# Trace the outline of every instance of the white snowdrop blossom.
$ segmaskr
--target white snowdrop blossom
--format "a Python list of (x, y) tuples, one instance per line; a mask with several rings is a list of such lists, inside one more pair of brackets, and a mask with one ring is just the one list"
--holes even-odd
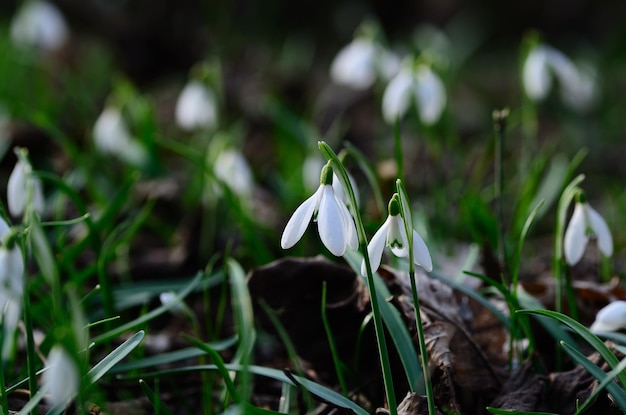
[(407, 61), (393, 79), (388, 84), (383, 94), (382, 105), (383, 117), (387, 123), (394, 123), (406, 114), (412, 102), (414, 102), (422, 122), (427, 125), (432, 125), (438, 121), (445, 108), (447, 100), (445, 86), (437, 74), (426, 64), (411, 65)]
[(219, 155), (214, 165), (214, 172), (216, 177), (225, 184), (236, 194), (243, 197), (250, 196), (253, 190), (254, 184), (252, 172), (246, 159), (240, 151), (233, 149), (224, 149)]
[(399, 65), (399, 61), (395, 54), (388, 51), (381, 45), (366, 37), (358, 37), (342, 49), (340, 51), (332, 61), (330, 71), (330, 76), (334, 83), (350, 87), (357, 90), (363, 90), (367, 89), (373, 85), (377, 78), (388, 80), (398, 71)]
[(175, 118), (179, 127), (190, 132), (197, 129), (211, 129), (217, 124), (217, 99), (213, 91), (207, 86), (200, 81), (192, 80), (185, 85), (177, 99), (175, 111)]
[(144, 164), (148, 156), (144, 147), (133, 138), (124, 119), (120, 110), (111, 106), (104, 109), (94, 125), (93, 134), (94, 144), (99, 151), (104, 154), (111, 154), (132, 165), (138, 166)]
[(48, 394), (54, 406), (64, 405), (78, 393), (80, 379), (77, 364), (69, 355), (65, 349), (57, 345), (52, 348), (48, 356), (47, 370), (42, 374), (42, 380), (44, 391)]
[(615, 301), (599, 310), (593, 323), (590, 327), (590, 331), (594, 333), (608, 332), (615, 331), (626, 328), (626, 301)]
[(345, 252), (346, 248), (357, 249), (358, 243), (355, 223), (344, 202), (337, 197), (333, 188), (333, 174), (332, 169), (328, 163), (322, 170), (319, 186), (315, 193), (301, 204), (296, 210), (286, 225), (281, 238), (281, 248), (286, 249), (290, 248), (300, 240), (312, 218), (317, 222), (319, 235), (322, 242), (331, 253), (336, 256), (342, 256)]
[(19, 158), (9, 178), (7, 186), (7, 199), (8, 209), (11, 215), (15, 217), (22, 215), (28, 205), (38, 213), (43, 213), (45, 207), (44, 198), (41, 181), (32, 175), (32, 166), (26, 161)]
[(10, 355), (13, 347), (13, 334), (17, 326), (21, 313), (21, 308), (24, 285), (24, 261), (20, 248), (15, 244), (11, 247), (6, 245), (9, 234), (11, 232), (8, 224), (0, 218), (0, 239), (3, 243), (0, 246), (0, 314), (2, 318), (4, 333), (4, 340), (2, 350), (2, 356), (6, 358)]
[(533, 101), (541, 101), (547, 97), (552, 87), (553, 75), (558, 80), (562, 100), (573, 109), (583, 111), (589, 108), (596, 99), (598, 91), (595, 70), (589, 66), (581, 65), (577, 66), (565, 55), (560, 51), (552, 47), (540, 44), (534, 47), (529, 53), (524, 63), (522, 71), (522, 82), (527, 96)]
[[(380, 265), (384, 249), (387, 246), (391, 249), (392, 253), (398, 257), (404, 258), (409, 256), (408, 237), (404, 223), (400, 213), (400, 200), (396, 193), (389, 202), (389, 214), (385, 222), (374, 235), (368, 245), (368, 253), (371, 271), (376, 272)], [(413, 229), (413, 250), (411, 258), (416, 265), (420, 266), (427, 271), (432, 271), (432, 260), (428, 249), (424, 241), (417, 232)], [(363, 260), (361, 267), (362, 274), (366, 276), (366, 265)]]
[(613, 252), (613, 242), (610, 230), (607, 224), (597, 211), (590, 206), (586, 201), (577, 201), (571, 218), (565, 233), (563, 250), (565, 258), (569, 265), (573, 265), (579, 262), (583, 255), (586, 246), (591, 236), (596, 236), (598, 248), (605, 256), (611, 256)]
[(69, 36), (69, 31), (64, 17), (55, 5), (46, 1), (34, 0), (25, 2), (23, 6), (18, 10), (11, 23), (10, 33), (12, 40), (16, 45), (21, 46), (32, 47), (51, 52), (60, 49), (65, 43)]
[[(159, 298), (162, 304), (165, 305), (169, 304), (176, 300), (177, 297), (175, 292), (170, 291), (160, 293)], [(185, 314), (185, 308), (180, 301), (174, 305), (170, 310), (175, 314), (180, 316)]]

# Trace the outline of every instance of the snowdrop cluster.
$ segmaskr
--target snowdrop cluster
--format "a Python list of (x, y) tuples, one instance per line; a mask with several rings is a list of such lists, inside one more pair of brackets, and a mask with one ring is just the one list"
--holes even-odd
[(281, 248), (286, 249), (291, 248), (301, 239), (312, 217), (317, 223), (319, 235), (322, 242), (331, 253), (336, 256), (342, 256), (348, 248), (357, 249), (358, 243), (356, 227), (353, 219), (344, 201), (337, 196), (333, 187), (333, 171), (330, 164), (326, 164), (322, 170), (320, 180), (320, 185), (313, 195), (304, 201), (296, 210), (288, 222), (281, 237)]
[(550, 46), (543, 44), (537, 44), (530, 51), (523, 65), (522, 74), (523, 87), (527, 96), (534, 101), (542, 101), (547, 97), (552, 87), (553, 77), (558, 81), (562, 100), (573, 109), (583, 111), (591, 107), (597, 96), (598, 90), (595, 71), (589, 66), (576, 64), (560, 51)]
[(10, 33), (13, 43), (19, 46), (32, 47), (48, 52), (52, 52), (61, 48), (66, 42), (69, 37), (69, 30), (63, 15), (55, 5), (49, 2), (41, 0), (25, 1), (22, 6), (18, 11), (11, 22)]
[(566, 229), (563, 249), (566, 262), (570, 265), (574, 265), (580, 261), (591, 236), (596, 237), (599, 251), (607, 257), (612, 255), (613, 251), (613, 242), (609, 227), (606, 222), (598, 212), (589, 205), (582, 194), (579, 194), (572, 217)]
[(405, 60), (400, 70), (389, 83), (384, 92), (382, 103), (383, 118), (389, 123), (394, 123), (405, 115), (413, 102), (417, 110), (421, 121), (426, 125), (432, 125), (440, 119), (447, 102), (445, 87), (442, 81), (429, 65), (421, 62), (415, 62), (410, 58)]
[(201, 82), (196, 80), (192, 80), (187, 83), (180, 93), (177, 100), (175, 110), (175, 117), (177, 125), (182, 129), (188, 131), (203, 130), (212, 130), (217, 124), (218, 119), (217, 100), (216, 95), (208, 86)]
[(114, 106), (110, 106), (105, 108), (96, 121), (93, 130), (93, 138), (95, 146), (101, 153), (113, 155), (130, 164), (130, 165), (139, 166), (145, 163), (148, 157), (147, 151), (131, 134), (120, 110)]

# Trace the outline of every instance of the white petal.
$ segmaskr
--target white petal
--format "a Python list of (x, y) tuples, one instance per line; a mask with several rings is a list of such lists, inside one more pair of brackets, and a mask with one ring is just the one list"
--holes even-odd
[(383, 117), (387, 123), (394, 123), (406, 113), (410, 104), (410, 98), (411, 88), (413, 81), (413, 77), (407, 69), (402, 69), (390, 82), (383, 93), (382, 106)]
[[(388, 218), (374, 235), (368, 245), (368, 253), (371, 270), (373, 273), (377, 271), (381, 262), (384, 249), (386, 245), (387, 237), (391, 221), (391, 216), (388, 216)], [(364, 261), (361, 267), (361, 272), (363, 276), (366, 276), (366, 269)]]
[[(350, 200), (347, 193), (344, 189), (342, 184), (337, 175), (333, 171), (333, 182), (332, 184), (334, 192), (338, 199), (346, 204), (346, 206), (349, 206)], [(359, 199), (358, 188), (356, 182), (353, 176), (347, 171), (348, 178), (350, 182), (352, 188), (355, 194), (355, 198), (358, 205)]]
[(547, 95), (551, 87), (552, 82), (548, 68), (545, 48), (542, 46), (537, 46), (530, 51), (524, 63), (522, 76), (522, 80), (525, 91), (529, 98), (539, 101), (544, 99)]
[(589, 228), (591, 228), (596, 237), (599, 250), (607, 257), (612, 255), (613, 251), (613, 242), (610, 230), (606, 222), (599, 213), (588, 204), (586, 204), (586, 210)]
[(63, 16), (57, 7), (53, 4), (48, 2), (35, 0), (25, 2), (23, 7), (18, 11), (11, 24), (11, 37), (14, 43), (20, 46), (36, 47), (46, 51), (53, 51), (58, 49), (66, 42), (69, 32), (67, 25)]
[(594, 323), (591, 325), (590, 330), (595, 333), (613, 331), (618, 330), (622, 328), (626, 328), (626, 301), (615, 301), (602, 308), (597, 314)]
[(375, 46), (371, 41), (363, 39), (356, 39), (343, 48), (334, 59), (331, 65), (330, 74), (331, 78), (335, 83), (361, 90), (369, 88), (374, 82), (376, 77), (374, 64), (375, 54), (376, 53)]
[(344, 254), (347, 244), (346, 226), (342, 216), (339, 204), (335, 196), (331, 185), (323, 185), (323, 191), (320, 202), (317, 221), (320, 238), (328, 250), (335, 256), (341, 256)]
[(27, 181), (26, 176), (26, 171), (27, 167), (26, 163), (21, 160), (19, 160), (16, 164), (9, 178), (7, 186), (7, 195), (8, 209), (12, 216), (18, 217), (24, 212), (26, 201), (26, 185)]
[(52, 348), (48, 357), (48, 369), (43, 373), (42, 380), (45, 390), (50, 396), (50, 398), (54, 405), (60, 405), (65, 403), (71, 399), (78, 391), (79, 383), (79, 376), (76, 364), (64, 349), (58, 346)]
[(295, 211), (285, 227), (281, 239), (281, 246), (284, 250), (290, 248), (300, 240), (306, 229), (319, 203), (322, 192), (322, 186), (320, 186), (314, 194), (303, 202)]
[(427, 246), (419, 234), (413, 229), (413, 260), (415, 264), (421, 266), (424, 270), (428, 272), (432, 271), (432, 260)]
[(563, 101), (573, 109), (580, 112), (583, 112), (587, 110), (595, 103), (598, 93), (597, 76), (595, 72), (591, 67), (583, 65), (577, 68), (577, 81), (562, 85), (561, 94)]
[(417, 103), (420, 118), (425, 125), (430, 125), (438, 121), (446, 105), (446, 93), (443, 83), (436, 73), (427, 66), (421, 64), (416, 73), (416, 81), (414, 84), (414, 92)]
[(399, 257), (408, 257), (408, 241), (405, 226), (400, 214), (394, 216), (390, 216), (390, 220), (389, 229), (387, 235), (387, 244), (390, 248), (393, 254)]
[(183, 89), (180, 94), (176, 103), (175, 116), (177, 124), (183, 129), (190, 131), (199, 128), (204, 128), (209, 129), (215, 126), (217, 122), (217, 100), (214, 93), (205, 85), (198, 81), (190, 81)]
[(587, 225), (585, 215), (585, 209), (582, 203), (576, 203), (574, 212), (565, 233), (564, 246), (563, 245), (565, 259), (569, 265), (574, 265), (582, 258), (584, 251), (589, 239), (586, 232)]
[(117, 108), (109, 107), (104, 109), (94, 125), (93, 134), (94, 143), (97, 149), (103, 153), (108, 153), (117, 154), (120, 148), (125, 147), (130, 140), (131, 142), (131, 136), (120, 112)]
[(351, 214), (346, 206), (343, 201), (339, 199), (335, 193), (335, 197), (339, 207), (343, 221), (346, 237), (346, 243), (348, 247), (354, 250), (358, 249), (358, 239), (355, 222)]

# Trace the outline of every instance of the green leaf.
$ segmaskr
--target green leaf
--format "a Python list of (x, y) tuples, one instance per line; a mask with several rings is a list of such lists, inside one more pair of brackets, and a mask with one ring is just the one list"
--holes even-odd
[(206, 275), (200, 272), (177, 294), (173, 301), (171, 301), (129, 322), (96, 337), (92, 341), (93, 343), (98, 344), (109, 340), (127, 331), (144, 324), (158, 316), (168, 311), (176, 305), (176, 299), (183, 299), (198, 286), (205, 276)]
[[(535, 310), (519, 310), (518, 313), (523, 314), (533, 314), (546, 316), (554, 319), (568, 326), (576, 333), (593, 347), (609, 365), (613, 369), (619, 364), (618, 360), (608, 347), (594, 334), (582, 324), (570, 317), (554, 311), (534, 309)], [(626, 386), (626, 372), (621, 372), (618, 377), (622, 386)]]
[(541, 412), (521, 411), (500, 409), (491, 407), (487, 407), (486, 409), (491, 413), (495, 414), (504, 415), (560, 415), (558, 414), (547, 412)]
[(144, 331), (139, 331), (115, 349), (89, 370), (88, 374), (91, 384), (95, 383), (100, 379), (139, 345), (144, 337)]
[[(339, 393), (315, 382), (296, 375), (287, 376), (284, 372), (276, 369), (252, 365), (246, 367), (236, 364), (225, 364), (225, 368), (229, 371), (237, 371), (235, 372), (247, 371), (251, 374), (271, 378), (290, 385), (297, 386), (290, 378), (291, 377), (301, 386), (308, 390), (311, 394), (322, 400), (330, 403), (339, 407), (351, 410), (358, 415), (369, 415), (369, 412)], [(200, 365), (198, 366), (190, 366), (182, 368), (160, 371), (142, 374), (141, 377), (144, 378), (167, 376), (177, 373), (185, 373), (206, 370), (218, 370), (217, 365)], [(131, 379), (136, 377), (130, 376), (120, 378), (124, 379)]]
[(626, 412), (626, 393), (613, 379), (626, 369), (626, 359), (621, 362), (608, 374), (592, 362), (585, 356), (573, 347), (562, 341), (560, 343), (572, 359), (584, 367), (592, 375), (601, 382), (599, 385), (580, 408), (578, 409), (577, 414), (582, 412), (591, 405), (599, 392), (606, 388), (615, 400), (620, 408)]
[[(196, 347), (192, 347), (183, 349), (144, 358), (140, 360), (119, 364), (109, 372), (112, 373), (117, 373), (146, 368), (153, 368), (162, 365), (170, 364), (176, 362), (206, 355), (206, 351), (204, 349)], [(234, 345), (238, 337), (234, 336), (220, 341), (208, 343), (205, 344), (207, 347), (217, 351), (223, 350)]]
[(173, 412), (163, 403), (159, 397), (147, 384), (143, 379), (139, 379), (139, 383), (144, 393), (147, 397), (150, 402), (155, 409), (155, 413), (167, 415), (173, 415)]

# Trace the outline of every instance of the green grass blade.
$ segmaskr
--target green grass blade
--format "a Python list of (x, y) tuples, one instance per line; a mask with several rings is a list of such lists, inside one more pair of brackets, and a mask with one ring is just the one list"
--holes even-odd
[(163, 403), (159, 397), (147, 384), (144, 380), (140, 379), (139, 383), (144, 393), (154, 408), (155, 410), (155, 414), (169, 415), (173, 415), (173, 412)]
[(123, 359), (141, 343), (145, 335), (143, 331), (139, 331), (115, 349), (89, 370), (88, 375), (91, 383), (95, 383), (107, 373), (119, 362)]
[[(418, 354), (415, 349), (411, 336), (398, 311), (393, 305), (386, 301), (381, 301), (379, 305), (382, 317), (398, 353), (404, 368), (411, 391), (415, 391), (420, 390), (423, 386), (423, 379), (420, 369), (421, 367), (417, 358)], [(358, 253), (351, 251), (346, 251), (344, 257), (355, 273), (360, 276), (361, 257)], [(376, 288), (379, 298), (385, 299), (390, 297), (391, 295), (385, 284), (376, 273), (374, 275)]]
[[(608, 347), (594, 334), (587, 328), (577, 321), (570, 317), (554, 311), (535, 309), (533, 310), (519, 310), (518, 313), (523, 314), (533, 314), (546, 316), (554, 319), (568, 326), (576, 333), (593, 347), (609, 365), (613, 369), (619, 364), (618, 360)], [(617, 375), (622, 386), (626, 385), (626, 372), (623, 372)]]
[[(369, 415), (369, 412), (341, 394), (315, 382), (296, 375), (287, 376), (284, 372), (276, 369), (252, 365), (245, 367), (238, 364), (224, 364), (226, 370), (239, 372), (246, 371), (254, 375), (266, 377), (285, 383), (296, 386), (290, 378), (290, 376), (296, 380), (298, 384), (307, 389), (311, 394), (324, 401), (339, 407), (351, 410), (358, 415)], [(217, 365), (200, 365), (174, 369), (141, 374), (141, 378), (146, 378), (168, 376), (173, 374), (193, 372), (205, 370), (218, 370)], [(122, 376), (121, 379), (132, 379), (137, 377), (131, 376)]]
[[(116, 365), (109, 373), (120, 373), (138, 369), (151, 368), (173, 363), (206, 355), (206, 350), (195, 347), (191, 347), (171, 352), (159, 354), (131, 362)], [(234, 336), (223, 340), (209, 343), (206, 343), (206, 346), (213, 350), (218, 351), (224, 350), (234, 345), (238, 338)]]
[(597, 394), (605, 388), (609, 391), (620, 408), (626, 412), (626, 391), (613, 381), (614, 377), (619, 375), (626, 367), (626, 359), (621, 362), (608, 374), (592, 362), (585, 356), (573, 347), (565, 342), (561, 341), (561, 345), (573, 360), (582, 366), (597, 379), (601, 382), (600, 384), (580, 408), (576, 413), (582, 413), (584, 409), (591, 405)]
[(167, 303), (129, 322), (96, 337), (91, 341), (96, 344), (105, 342), (127, 331), (144, 324), (158, 316), (168, 311), (176, 305), (176, 299), (183, 299), (198, 286), (205, 276), (206, 275), (200, 272), (178, 293), (174, 300)]

